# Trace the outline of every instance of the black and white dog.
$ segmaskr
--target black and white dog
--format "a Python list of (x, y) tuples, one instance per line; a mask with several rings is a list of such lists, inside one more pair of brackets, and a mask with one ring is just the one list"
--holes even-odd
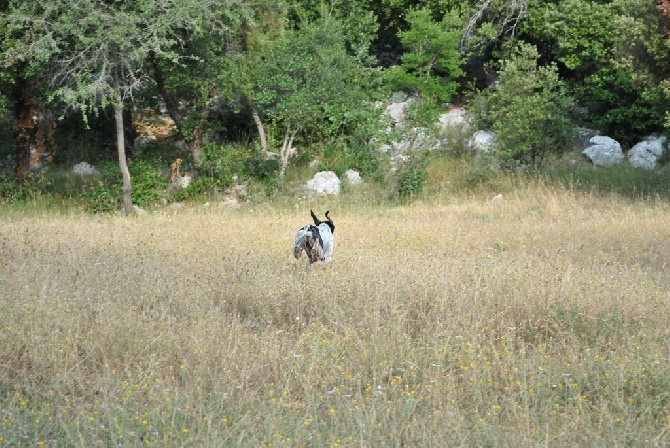
[(296, 259), (300, 259), (303, 249), (308, 257), (310, 264), (320, 260), (329, 263), (332, 259), (334, 240), (334, 233), (335, 227), (333, 222), (329, 215), (329, 211), (325, 212), (326, 221), (320, 221), (316, 216), (312, 210), (310, 210), (315, 225), (308, 224), (301, 228), (297, 233), (295, 238), (294, 255)]

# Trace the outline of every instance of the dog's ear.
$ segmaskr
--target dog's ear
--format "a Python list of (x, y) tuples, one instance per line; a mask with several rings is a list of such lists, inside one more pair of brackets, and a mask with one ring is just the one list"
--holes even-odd
[(317, 226), (323, 222), (319, 220), (316, 216), (312, 210), (310, 210), (310, 212), (316, 226)]
[(325, 222), (330, 228), (331, 232), (333, 232), (334, 234), (335, 226), (332, 219), (331, 219), (329, 215), (329, 211), (327, 211), (326, 210), (325, 215), (327, 219), (328, 220), (322, 222)]

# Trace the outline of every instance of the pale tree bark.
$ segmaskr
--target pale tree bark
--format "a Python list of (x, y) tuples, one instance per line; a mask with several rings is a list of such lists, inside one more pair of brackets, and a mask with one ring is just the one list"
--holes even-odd
[(290, 156), (293, 142), (296, 132), (296, 130), (292, 130), (289, 122), (286, 131), (285, 136), (280, 153), (281, 164), (280, 173), (280, 178), (283, 179), (285, 174), (286, 169), (288, 165), (288, 161)]
[(192, 157), (195, 164), (199, 165), (201, 161), (203, 141), (202, 134), (203, 134), (202, 129), (198, 128), (194, 130), (192, 139), (188, 142), (188, 146), (191, 152)]
[(117, 141), (117, 149), (120, 169), (122, 174), (123, 181), (122, 194), (123, 207), (126, 214), (129, 214), (133, 212), (132, 196), (132, 185), (126, 157), (123, 118), (123, 107), (121, 100), (117, 100), (114, 106)]
[[(494, 0), (480, 0), (467, 23), (463, 32), (460, 44), (460, 50), (469, 47), (468, 42), (474, 38), (475, 30), (483, 18), (491, 22), (496, 29), (497, 35), (491, 40), (496, 40), (505, 35), (514, 35), (521, 21), (527, 17), (528, 11), (528, 0), (505, 0), (503, 4), (497, 3), (494, 4)], [(480, 42), (479, 45), (486, 44), (491, 42)]]
[(261, 120), (258, 112), (255, 106), (252, 110), (252, 116), (257, 128), (261, 145), (261, 150), (262, 148), (264, 154), (267, 154), (268, 150), (267, 140), (263, 124)]

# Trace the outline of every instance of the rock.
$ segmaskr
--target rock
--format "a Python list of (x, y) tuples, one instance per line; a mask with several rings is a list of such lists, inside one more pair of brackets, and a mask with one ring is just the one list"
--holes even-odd
[(491, 154), (496, 144), (497, 140), (497, 135), (494, 131), (481, 130), (477, 130), (470, 139), (467, 144), (469, 150), (473, 152), (477, 155), (486, 154)]
[(363, 180), (358, 172), (354, 170), (350, 169), (345, 172), (345, 177), (347, 181), (350, 185), (357, 185), (362, 184)]
[(137, 205), (133, 205), (133, 209), (135, 214), (139, 216), (142, 216), (147, 214), (147, 213), (144, 209)]
[(182, 176), (177, 176), (174, 182), (179, 189), (184, 189), (188, 187), (191, 183), (193, 179), (193, 176), (189, 174), (185, 174)]
[(152, 135), (139, 135), (134, 141), (134, 148), (137, 149), (149, 143), (157, 140), (156, 136)]
[(94, 175), (98, 173), (97, 169), (93, 166), (86, 162), (81, 162), (79, 163), (74, 165), (72, 170), (74, 174), (85, 175)]
[(473, 118), (472, 114), (463, 108), (455, 108), (439, 116), (439, 125), (442, 131), (445, 132), (452, 130), (461, 133), (468, 133), (472, 124)]
[(599, 135), (598, 131), (592, 129), (580, 127), (576, 131), (574, 141), (574, 147), (580, 151), (582, 151), (591, 145), (590, 139), (594, 137)]
[(329, 194), (338, 195), (340, 191), (340, 180), (334, 172), (330, 171), (323, 171), (315, 174), (315, 176), (306, 183), (304, 187), (307, 195), (310, 197)]
[(590, 139), (591, 145), (582, 151), (592, 162), (595, 166), (611, 166), (623, 163), (624, 157), (620, 144), (615, 140), (609, 137), (603, 136), (595, 136)]
[(664, 151), (664, 147), (666, 140), (665, 136), (658, 137), (650, 136), (643, 141), (635, 145), (628, 153), (629, 162), (633, 166), (648, 170), (653, 170), (656, 166), (657, 160), (661, 157)]
[(181, 189), (186, 189), (191, 183), (194, 177), (190, 174), (186, 174), (182, 175), (176, 175), (173, 180), (169, 185), (167, 191), (170, 194), (177, 192)]
[(400, 129), (405, 127), (405, 123), (406, 113), (407, 108), (417, 100), (414, 97), (406, 98), (403, 96), (399, 98), (394, 98), (391, 103), (387, 105), (385, 109), (384, 114), (390, 117), (393, 121), (393, 128), (387, 130), (389, 133), (396, 129)]
[(503, 201), (504, 199), (503, 195), (502, 194), (498, 194), (491, 199), (491, 203), (498, 203)]

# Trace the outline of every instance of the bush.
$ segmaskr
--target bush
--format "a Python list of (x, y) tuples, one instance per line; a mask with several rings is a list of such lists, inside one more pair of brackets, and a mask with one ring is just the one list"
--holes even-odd
[(111, 187), (107, 185), (102, 181), (99, 181), (97, 185), (90, 186), (82, 192), (82, 197), (84, 200), (84, 209), (93, 213), (106, 213), (115, 211), (119, 209), (120, 205), (121, 189), (120, 185), (115, 187)]
[(249, 158), (246, 153), (230, 145), (223, 145), (215, 143), (209, 143), (203, 147), (201, 157), (200, 171), (202, 175), (212, 178), (220, 185), (225, 188), (234, 185), (234, 176), (243, 174), (247, 171), (246, 164)]
[[(99, 166), (100, 178), (96, 184), (86, 187), (82, 193), (82, 197), (85, 201), (84, 208), (94, 213), (102, 213), (118, 210), (121, 205), (120, 199), (122, 195), (122, 186), (120, 169), (117, 164), (109, 162)], [(168, 180), (160, 167), (142, 160), (129, 160), (128, 165), (131, 176), (133, 204), (144, 207), (157, 203), (165, 194), (168, 184)]]
[(428, 157), (424, 155), (412, 155), (399, 174), (398, 187), (398, 196), (402, 199), (409, 199), (414, 198), (422, 192), (427, 176)]
[(379, 162), (373, 153), (367, 145), (357, 146), (353, 145), (345, 138), (334, 141), (325, 147), (323, 155), (325, 160), (322, 169), (326, 171), (330, 170), (335, 172), (340, 176), (349, 169), (355, 169), (365, 176), (371, 176), (379, 169)]
[(132, 181), (132, 193), (133, 203), (142, 207), (157, 203), (163, 197), (168, 186), (168, 179), (163, 174), (160, 168), (141, 160), (131, 160), (128, 165)]
[(570, 148), (573, 140), (574, 127), (568, 116), (568, 110), (572, 103), (571, 98), (567, 95), (564, 84), (559, 78), (556, 65), (538, 66), (539, 54), (534, 46), (522, 43), (513, 49), (511, 56), (503, 62), (503, 66), (500, 76), (500, 85), (493, 92), (483, 96), (483, 103), (485, 122), (498, 134), (500, 160), (506, 165), (530, 164), (535, 165), (540, 164), (549, 153), (563, 151)]
[(463, 74), (461, 66), (463, 61), (458, 49), (461, 35), (462, 19), (454, 12), (446, 14), (440, 22), (434, 21), (430, 9), (424, 8), (411, 10), (406, 18), (410, 28), (397, 34), (405, 52), (402, 57), (402, 63), (386, 70), (386, 79), (391, 89), (408, 91), (419, 95), (423, 101), (415, 111), (417, 121), (431, 121), (440, 110), (443, 104), (449, 102), (459, 87), (456, 79)]
[(45, 170), (35, 172), (31, 171), (27, 177), (25, 184), (17, 184), (11, 175), (6, 176), (0, 174), (0, 202), (5, 203), (14, 203), (28, 200), (35, 199), (48, 191), (52, 186), (52, 180), (45, 175)]
[(261, 181), (269, 181), (271, 182), (274, 177), (277, 177), (280, 170), (280, 163), (275, 159), (268, 159), (259, 153), (255, 153), (252, 157), (248, 158), (245, 162), (245, 167), (251, 177)]
[(199, 198), (206, 198), (221, 189), (220, 183), (214, 178), (205, 176), (197, 176), (188, 186), (187, 188), (179, 189), (170, 196), (170, 200), (176, 202), (192, 200)]

